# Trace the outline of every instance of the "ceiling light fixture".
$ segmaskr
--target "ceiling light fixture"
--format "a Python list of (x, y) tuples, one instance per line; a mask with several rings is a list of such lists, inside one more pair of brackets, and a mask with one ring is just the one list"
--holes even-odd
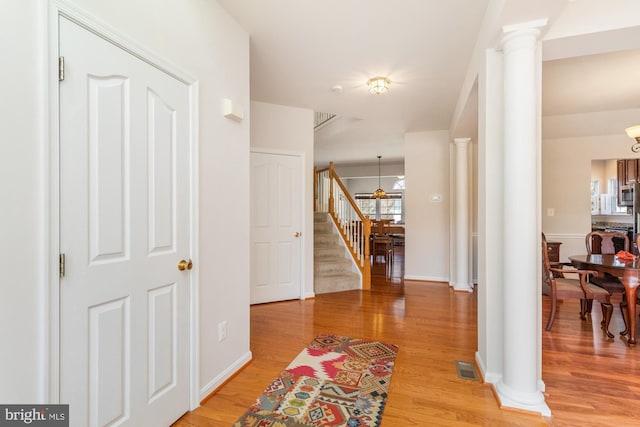
[(373, 77), (366, 82), (370, 92), (377, 95), (387, 92), (389, 87), (390, 81), (387, 77)]
[(634, 139), (638, 142), (632, 146), (631, 149), (634, 153), (636, 153), (640, 152), (640, 125), (636, 125), (625, 129), (628, 136)]
[(381, 156), (379, 155), (376, 157), (378, 158), (379, 180), (379, 184), (378, 188), (372, 195), (372, 197), (376, 199), (381, 198), (386, 198), (386, 193), (381, 187), (380, 180), (381, 182), (380, 173), (380, 166)]

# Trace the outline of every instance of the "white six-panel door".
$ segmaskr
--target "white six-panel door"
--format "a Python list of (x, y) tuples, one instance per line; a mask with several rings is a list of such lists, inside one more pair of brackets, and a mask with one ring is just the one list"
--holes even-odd
[(251, 156), (251, 298), (252, 304), (300, 298), (301, 294), (302, 207), (301, 184), (302, 159), (298, 156), (253, 152)]
[(65, 79), (60, 84), (60, 247), (66, 258), (66, 276), (60, 279), (60, 401), (70, 404), (71, 426), (168, 426), (189, 409), (189, 270), (178, 271), (178, 260), (189, 258), (189, 91), (186, 85), (65, 18), (60, 18), (59, 50), (65, 61)]

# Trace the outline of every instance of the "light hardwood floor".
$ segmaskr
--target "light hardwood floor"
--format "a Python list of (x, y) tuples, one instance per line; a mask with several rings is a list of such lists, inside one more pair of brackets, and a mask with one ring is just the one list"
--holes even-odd
[[(543, 380), (546, 385), (545, 399), (552, 412), (551, 418), (499, 408), (490, 386), (478, 381), (458, 379), (455, 360), (473, 361), (477, 345), (476, 318), (477, 294), (453, 293), (446, 284), (403, 281), (404, 272), (400, 249), (391, 280), (384, 279), (384, 264), (378, 264), (373, 274), (374, 280), (371, 292), (352, 291), (320, 295), (311, 300), (251, 306), (251, 348), (254, 360), (199, 408), (181, 418), (173, 427), (230, 426), (255, 400), (270, 382), (317, 333), (326, 332), (354, 337), (375, 339), (400, 345), (383, 419), (382, 427), (427, 426), (640, 426), (640, 347), (629, 348), (617, 337), (607, 341), (600, 329), (600, 308), (594, 303), (592, 320), (580, 321), (578, 302), (561, 303), (552, 332), (542, 331), (543, 351)], [(623, 327), (617, 303), (610, 330), (617, 333)], [(543, 323), (547, 319), (550, 301), (543, 297)]]

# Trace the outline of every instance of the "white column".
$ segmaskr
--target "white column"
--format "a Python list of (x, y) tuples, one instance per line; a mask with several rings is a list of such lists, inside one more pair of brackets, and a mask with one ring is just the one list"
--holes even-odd
[(502, 42), (504, 74), (504, 189), (503, 209), (504, 217), (503, 236), (504, 258), (504, 321), (503, 376), (496, 386), (501, 403), (506, 406), (540, 412), (544, 415), (550, 414), (539, 386), (538, 369), (540, 363), (537, 338), (539, 328), (537, 275), (539, 268), (537, 263), (538, 257), (537, 148), (539, 141), (539, 105), (540, 83), (537, 51), (540, 21), (534, 26), (521, 26), (505, 31)]
[(469, 191), (469, 172), (468, 149), (470, 138), (456, 138), (454, 142), (456, 154), (456, 204), (455, 208), (456, 216), (455, 264), (456, 268), (456, 272), (454, 286), (454, 291), (462, 291), (473, 292), (473, 287), (470, 282), (469, 265), (470, 239)]
[(503, 52), (488, 48), (484, 56), (484, 63), (478, 75), (479, 118), (478, 129), (478, 285), (477, 289), (478, 305), (478, 351), (476, 355), (476, 361), (486, 382), (496, 385), (502, 379), (503, 363), (503, 327), (504, 323), (503, 310), (504, 280), (503, 231), (503, 154), (504, 150), (503, 125), (504, 98), (503, 71)]

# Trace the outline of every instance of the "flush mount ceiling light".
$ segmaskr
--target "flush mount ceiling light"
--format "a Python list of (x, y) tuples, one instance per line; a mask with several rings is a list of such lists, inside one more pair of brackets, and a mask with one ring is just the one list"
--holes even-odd
[(636, 153), (640, 152), (640, 125), (636, 125), (625, 129), (628, 136), (634, 139), (638, 142), (632, 146), (631, 150)]
[(367, 85), (370, 93), (376, 94), (380, 94), (384, 93), (388, 90), (390, 82), (389, 78), (383, 77), (373, 77), (367, 81)]

